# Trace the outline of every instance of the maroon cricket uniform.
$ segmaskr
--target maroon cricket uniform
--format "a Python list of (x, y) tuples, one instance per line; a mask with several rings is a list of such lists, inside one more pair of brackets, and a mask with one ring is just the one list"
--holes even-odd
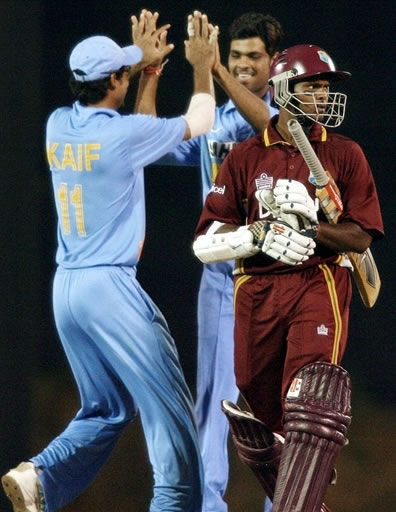
[[(343, 257), (318, 244), (314, 255), (301, 265), (291, 266), (274, 260), (263, 253), (235, 262), (235, 369), (237, 384), (256, 416), (274, 430), (281, 431), (282, 401), (295, 373), (305, 365), (317, 361), (327, 361), (339, 365), (346, 346), (351, 288), (350, 269), (340, 266)], [(214, 187), (207, 197), (195, 236), (203, 234), (214, 221), (237, 225), (250, 224), (261, 219), (271, 219), (270, 214), (256, 201), (255, 192), (264, 188), (273, 189), (278, 179), (298, 180), (306, 186), (311, 197), (315, 199), (315, 186), (309, 181), (309, 169), (297, 148), (285, 142), (276, 130), (277, 115), (271, 121), (264, 133), (241, 143), (232, 150), (223, 163)], [(375, 239), (383, 237), (383, 226), (376, 189), (369, 165), (359, 145), (350, 139), (338, 134), (331, 133), (316, 123), (309, 134), (309, 139), (323, 166), (332, 176), (339, 188), (344, 208), (338, 222), (355, 222)], [(319, 219), (325, 221), (324, 215), (320, 212)]]

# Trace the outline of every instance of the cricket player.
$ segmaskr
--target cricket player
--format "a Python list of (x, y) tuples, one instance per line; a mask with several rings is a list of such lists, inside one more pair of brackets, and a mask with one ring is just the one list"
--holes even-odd
[(47, 153), (58, 217), (58, 235), (57, 266), (53, 287), (53, 305), (57, 329), (80, 392), (81, 408), (63, 432), (40, 453), (7, 473), (1, 480), (15, 512), (50, 512), (61, 508), (82, 493), (106, 462), (122, 432), (139, 411), (155, 482), (149, 512), (200, 512), (203, 488), (202, 468), (192, 402), (179, 362), (175, 345), (163, 316), (136, 280), (136, 270), (145, 237), (145, 216), (143, 168), (174, 148), (182, 141), (209, 131), (213, 123), (215, 106), (211, 70), (215, 56), (216, 42), (205, 15), (195, 14), (190, 17), (195, 32), (186, 43), (186, 57), (194, 69), (194, 92), (186, 114), (170, 120), (141, 115), (121, 115), (116, 111), (123, 105), (132, 72), (149, 73), (174, 47), (165, 43), (168, 24), (156, 29), (158, 14), (143, 10), (139, 19), (133, 16), (132, 23), (135, 44), (122, 48), (106, 36), (89, 37), (76, 45), (70, 55), (71, 87), (76, 100), (72, 107), (59, 108), (49, 116), (46, 133)]
[[(329, 483), (334, 479), (334, 463), (341, 448), (346, 442), (347, 429), (351, 419), (349, 374), (340, 366), (346, 347), (351, 289), (351, 269), (344, 252), (364, 253), (373, 241), (383, 237), (383, 226), (375, 183), (368, 163), (359, 144), (327, 129), (339, 126), (344, 118), (346, 95), (329, 90), (337, 83), (349, 77), (350, 73), (337, 70), (328, 52), (314, 45), (304, 44), (286, 49), (275, 59), (271, 71), (274, 99), (280, 110), (264, 132), (235, 147), (225, 159), (212, 190), (208, 195), (197, 229), (194, 252), (202, 262), (211, 264), (234, 258), (235, 352), (235, 369), (237, 385), (252, 411), (242, 411), (230, 400), (223, 401), (223, 409), (230, 421), (234, 440), (241, 458), (253, 469), (266, 492), (273, 501), (273, 512), (313, 512), (329, 510), (322, 503)], [(319, 212), (316, 197), (319, 189), (289, 130), (290, 120), (297, 120), (323, 166), (338, 188), (343, 207), (336, 223), (330, 223), (324, 212), (334, 197), (318, 195), (320, 207)]]
[[(268, 81), (271, 63), (279, 51), (283, 33), (280, 23), (273, 16), (250, 12), (235, 19), (229, 29), (230, 47), (228, 57), (228, 68), (221, 64), (219, 54), (213, 69), (214, 78), (230, 98), (225, 104), (216, 108), (215, 124), (209, 133), (182, 143), (157, 163), (168, 165), (199, 166), (201, 171), (202, 195), (204, 200), (209, 192), (223, 194), (214, 183), (221, 164), (232, 148), (265, 128), (269, 120), (278, 110), (271, 106)], [(198, 295), (198, 345), (197, 368), (197, 396), (195, 409), (198, 421), (199, 436), (205, 475), (205, 487), (203, 512), (227, 512), (227, 505), (223, 499), (227, 487), (229, 467), (227, 443), (229, 426), (220, 408), (220, 401), (226, 397), (236, 401), (240, 392), (235, 385), (233, 331), (234, 327), (232, 260), (204, 265)]]

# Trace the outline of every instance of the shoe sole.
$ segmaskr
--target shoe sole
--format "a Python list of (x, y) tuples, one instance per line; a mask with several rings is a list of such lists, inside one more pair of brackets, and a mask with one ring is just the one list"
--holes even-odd
[[(13, 512), (29, 512), (33, 509), (28, 509), (21, 489), (17, 481), (13, 477), (9, 475), (4, 475), (1, 480), (4, 491), (7, 497), (11, 501), (13, 508)], [(40, 512), (40, 507), (36, 506), (36, 511)]]

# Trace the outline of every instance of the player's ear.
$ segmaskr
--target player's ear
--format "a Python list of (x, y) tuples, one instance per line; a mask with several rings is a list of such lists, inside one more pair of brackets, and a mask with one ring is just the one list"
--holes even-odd
[(277, 58), (280, 52), (278, 51), (271, 57), (270, 62), (271, 66), (273, 62), (276, 58)]
[(117, 77), (116, 73), (111, 73), (110, 78), (110, 83), (113, 88), (118, 84), (120, 80)]

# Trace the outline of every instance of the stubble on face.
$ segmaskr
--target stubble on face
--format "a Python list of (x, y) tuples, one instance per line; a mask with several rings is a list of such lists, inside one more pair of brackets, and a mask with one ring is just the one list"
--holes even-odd
[(272, 58), (267, 54), (265, 43), (258, 37), (244, 39), (239, 39), (231, 41), (230, 50), (228, 60), (228, 67), (230, 72), (238, 81), (252, 92), (261, 97), (265, 94), (268, 88), (268, 82)]

